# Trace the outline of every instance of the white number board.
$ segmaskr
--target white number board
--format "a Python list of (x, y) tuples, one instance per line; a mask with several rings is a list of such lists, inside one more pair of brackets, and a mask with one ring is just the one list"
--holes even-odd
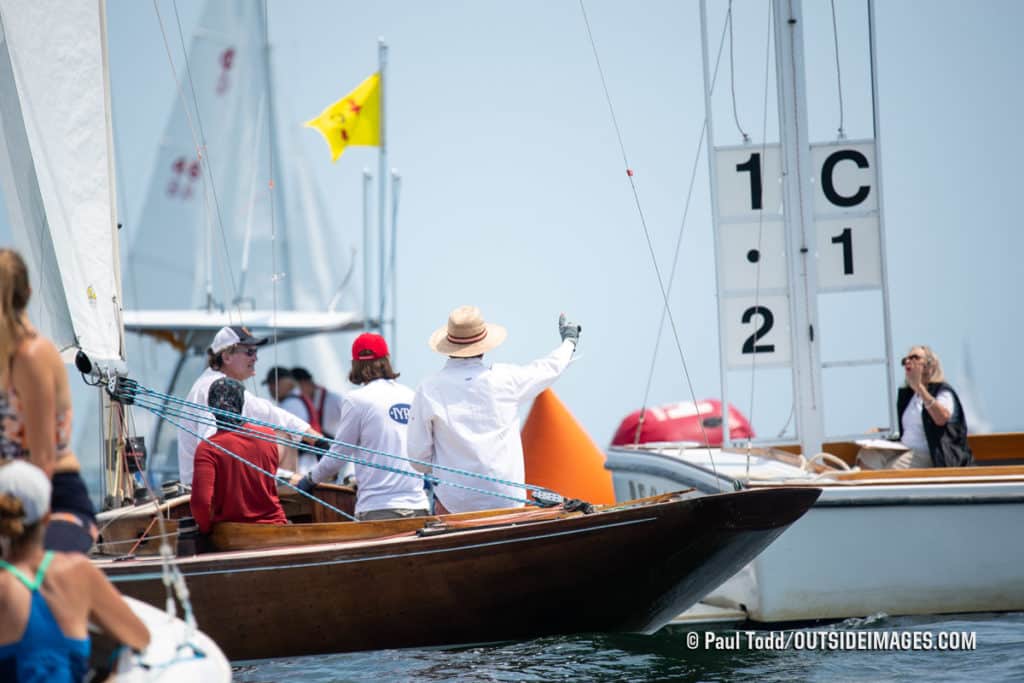
[(791, 364), (791, 341), (789, 317), (789, 302), (787, 296), (777, 295), (765, 296), (731, 296), (724, 300), (725, 318), (724, 322), (726, 347), (726, 361), (728, 369), (746, 368), (754, 364), (755, 355), (757, 366), (786, 365)]
[(814, 182), (816, 187), (814, 211), (815, 216), (853, 211), (857, 212), (878, 211), (878, 199), (874, 142), (856, 142), (817, 144), (811, 146), (812, 163), (815, 170)]
[(878, 288), (882, 286), (881, 255), (879, 240), (879, 223), (877, 215), (857, 218), (816, 219), (816, 240), (818, 255), (818, 291), (834, 291), (852, 289)]
[(775, 144), (766, 146), (750, 145), (741, 147), (717, 148), (715, 154), (718, 206), (719, 220), (736, 219), (746, 221), (757, 220), (759, 216), (780, 216), (782, 209), (781, 160), (779, 145)]
[(785, 247), (784, 223), (777, 218), (773, 220), (764, 220), (759, 223), (732, 223), (722, 224), (719, 229), (719, 266), (723, 275), (722, 284), (725, 292), (750, 291), (772, 289), (786, 289), (788, 280)]

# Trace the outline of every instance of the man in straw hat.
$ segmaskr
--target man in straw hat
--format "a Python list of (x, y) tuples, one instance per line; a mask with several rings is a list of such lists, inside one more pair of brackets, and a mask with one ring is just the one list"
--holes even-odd
[[(412, 404), (407, 438), (409, 458), (475, 472), (502, 480), (523, 483), (525, 478), (519, 419), (519, 409), (553, 383), (570, 364), (582, 327), (560, 316), (558, 325), (562, 343), (548, 355), (523, 366), (504, 364), (485, 365), (482, 354), (499, 346), (507, 336), (506, 328), (485, 321), (479, 309), (473, 306), (461, 306), (450, 313), (447, 325), (434, 332), (428, 343), (433, 350), (449, 357), (441, 371), (423, 381), (417, 390)], [(435, 513), (442, 514), (523, 505), (507, 499), (442, 483), (435, 489)], [(441, 471), (437, 475), (444, 480), (517, 498), (524, 498), (523, 489)], [(413, 465), (422, 471), (429, 471), (429, 466)]]

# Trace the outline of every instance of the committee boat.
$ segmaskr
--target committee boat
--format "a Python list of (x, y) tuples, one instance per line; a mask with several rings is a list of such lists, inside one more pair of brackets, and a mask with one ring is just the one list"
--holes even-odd
[[(801, 3), (796, 1), (773, 5), (781, 142), (724, 147), (711, 147), (723, 395), (731, 372), (791, 371), (797, 432), (792, 439), (723, 441), (723, 447), (701, 442), (620, 444), (608, 449), (607, 466), (613, 475), (617, 500), (691, 487), (707, 492), (742, 490), (765, 491), (781, 486), (818, 487), (823, 492), (809, 512), (762, 554), (704, 599), (707, 604), (736, 611), (756, 622), (831, 620), (882, 613), (897, 615), (1024, 610), (1024, 547), (1014, 541), (1024, 518), (1024, 434), (975, 435), (969, 439), (978, 467), (859, 471), (854, 465), (859, 448), (891, 448), (879, 433), (827, 438), (823, 404), (831, 397), (821, 379), (824, 372), (852, 383), (849, 373), (862, 368), (874, 373), (871, 385), (882, 392), (856, 394), (858, 400), (893, 406), (894, 362), (889, 321), (877, 131), (877, 101), (873, 103), (874, 133), (866, 138), (812, 144), (808, 137)], [(845, 292), (867, 293), (880, 303), (875, 326), (857, 328), (854, 305), (832, 319), (835, 329), (819, 323), (818, 306)], [(886, 348), (884, 357), (827, 355), (820, 339), (875, 334), (869, 346)], [(875, 93), (874, 39), (870, 40), (871, 92)], [(873, 39), (874, 5), (868, 0), (867, 23)], [(705, 84), (708, 120), (712, 120), (710, 84)], [(898, 422), (890, 411), (888, 433)], [(727, 412), (722, 432), (730, 434)]]

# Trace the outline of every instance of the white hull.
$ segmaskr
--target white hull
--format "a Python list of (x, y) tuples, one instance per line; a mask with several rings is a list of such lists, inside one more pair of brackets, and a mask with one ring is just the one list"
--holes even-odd
[[(1018, 534), (1024, 523), (1024, 477), (998, 477), (999, 468), (991, 468), (993, 476), (981, 478), (952, 477), (941, 482), (896, 480), (889, 483), (838, 483), (823, 486), (823, 494), (814, 507), (745, 568), (704, 600), (719, 607), (744, 609), (752, 621), (773, 622), (862, 617), (881, 612), (896, 615), (1024, 610), (1024, 546)], [(714, 491), (714, 477), (706, 467), (707, 453), (682, 452), (658, 453), (612, 450), (607, 465), (612, 470), (617, 499), (624, 499), (634, 493), (647, 495), (693, 486)], [(744, 475), (746, 469), (720, 464), (723, 485), (730, 485), (730, 475)], [(765, 466), (789, 469), (786, 465), (770, 462)]]
[(141, 601), (125, 597), (132, 610), (146, 625), (150, 632), (151, 643), (143, 653), (136, 654), (124, 649), (118, 660), (116, 670), (108, 680), (118, 683), (140, 683), (152, 681), (189, 681), (193, 683), (229, 683), (232, 678), (231, 666), (222, 651), (208, 636), (197, 630), (189, 634), (186, 624), (180, 619), (168, 616), (166, 612)]

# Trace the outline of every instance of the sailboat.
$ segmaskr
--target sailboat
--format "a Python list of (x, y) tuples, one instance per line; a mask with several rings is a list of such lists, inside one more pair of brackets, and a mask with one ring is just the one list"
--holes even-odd
[[(300, 132), (297, 125), (280, 125), (263, 3), (233, 0), (206, 2), (186, 55), (174, 74), (180, 84), (156, 156), (154, 169), (137, 224), (128, 226), (125, 285), (127, 300), (124, 317), (129, 346), (140, 360), (132, 375), (147, 385), (183, 396), (205, 363), (205, 351), (217, 330), (226, 325), (242, 325), (274, 342), (260, 356), (267, 366), (306, 366), (321, 385), (341, 388), (347, 375), (337, 335), (375, 325), (366, 312), (353, 309), (357, 284), (352, 281), (354, 247), (347, 243), (343, 231), (329, 224), (319, 195), (292, 136)], [(146, 431), (147, 451), (152, 464), (173, 479), (176, 468), (176, 431), (155, 420)]]
[[(860, 446), (884, 447), (887, 442), (827, 435), (824, 431), (822, 373), (835, 368), (881, 365), (891, 407), (894, 363), (888, 319), (877, 128), (877, 100), (874, 104), (875, 137), (814, 143), (809, 140), (802, 40), (804, 27), (800, 0), (773, 4), (781, 143), (715, 148), (709, 140), (713, 211), (715, 215), (723, 389), (728, 385), (725, 368), (792, 367), (799, 444), (768, 440), (713, 449), (698, 443), (609, 448), (607, 466), (613, 474), (617, 499), (692, 486), (708, 492), (739, 489), (764, 491), (780, 485), (821, 487), (823, 493), (811, 510), (771, 547), (704, 600), (710, 605), (736, 610), (746, 619), (768, 623), (861, 617), (880, 612), (892, 615), (1024, 610), (1024, 546), (1014, 542), (1024, 521), (1024, 468), (1012, 464), (1024, 451), (1024, 435), (972, 435), (969, 440), (979, 467), (867, 471), (850, 471)], [(819, 293), (846, 288), (881, 294), (885, 357), (822, 359), (821, 341), (831, 330), (818, 324)], [(868, 29), (872, 32), (871, 75), (874, 86), (874, 3), (868, 0)], [(712, 119), (709, 93), (706, 97), (708, 122)]]
[[(214, 528), (211, 551), (197, 552), (178, 535), (176, 519), (166, 519), (161, 533), (152, 521), (187, 510), (185, 495), (103, 513), (103, 546), (116, 552), (93, 560), (125, 594), (153, 605), (165, 600), (164, 565), (151, 551), (166, 535), (177, 547), (176, 569), (188, 583), (195, 617), (233, 660), (384, 648), (459, 644), (585, 631), (654, 631), (705, 594), (767, 546), (811, 505), (819, 493), (812, 488), (707, 495), (688, 491), (615, 505), (593, 506), (560, 499), (559, 504), (383, 522), (335, 522), (306, 505), (292, 512), (293, 524), (282, 526), (223, 524)], [(220, 32), (205, 29), (194, 44), (192, 63), (219, 57), (221, 75), (200, 85), (227, 96), (232, 84), (266, 82), (235, 75), (246, 59), (245, 42), (224, 45)], [(210, 3), (204, 21), (226, 21), (221, 28), (248, 23), (247, 35), (261, 35), (263, 14), (251, 3)], [(160, 153), (174, 184), (160, 187), (161, 196), (183, 200), (183, 184), (196, 183), (186, 200), (199, 196), (203, 165), (193, 174), (190, 160), (178, 165), (172, 149)], [(150, 328), (189, 346), (204, 345), (199, 333), (213, 328), (166, 322), (180, 313), (171, 313)], [(260, 318), (253, 312), (237, 306), (187, 312), (192, 318), (239, 314), (247, 325)], [(180, 263), (173, 250), (182, 247), (176, 232), (152, 256)], [(121, 382), (109, 393), (129, 411), (143, 388), (126, 393)], [(201, 276), (198, 305), (212, 300), (209, 276)], [(279, 312), (266, 321), (281, 336), (288, 335)], [(323, 501), (341, 488), (322, 485), (314, 492)], [(165, 293), (196, 291), (184, 285), (164, 286)], [(136, 314), (132, 327), (145, 331), (144, 315)], [(209, 213), (171, 219), (208, 221)], [(161, 272), (159, 282), (173, 283), (174, 271)], [(124, 461), (115, 463), (116, 471), (125, 476)], [(186, 245), (179, 258), (193, 254)], [(218, 160), (207, 160), (215, 172)]]
[[(48, 2), (5, 0), (0, 4), (0, 101), (0, 176), (15, 242), (29, 264), (36, 302), (31, 314), (39, 329), (56, 344), (67, 361), (78, 358), (97, 384), (113, 382), (124, 369), (124, 357), (115, 194), (106, 50), (105, 4), (101, 1)], [(152, 643), (142, 654), (123, 653), (115, 667), (113, 680), (142, 681), (165, 675), (205, 681), (230, 681), (230, 666), (214, 642), (197, 630), (194, 621), (176, 619), (174, 614), (130, 599), (129, 604), (150, 629)]]

